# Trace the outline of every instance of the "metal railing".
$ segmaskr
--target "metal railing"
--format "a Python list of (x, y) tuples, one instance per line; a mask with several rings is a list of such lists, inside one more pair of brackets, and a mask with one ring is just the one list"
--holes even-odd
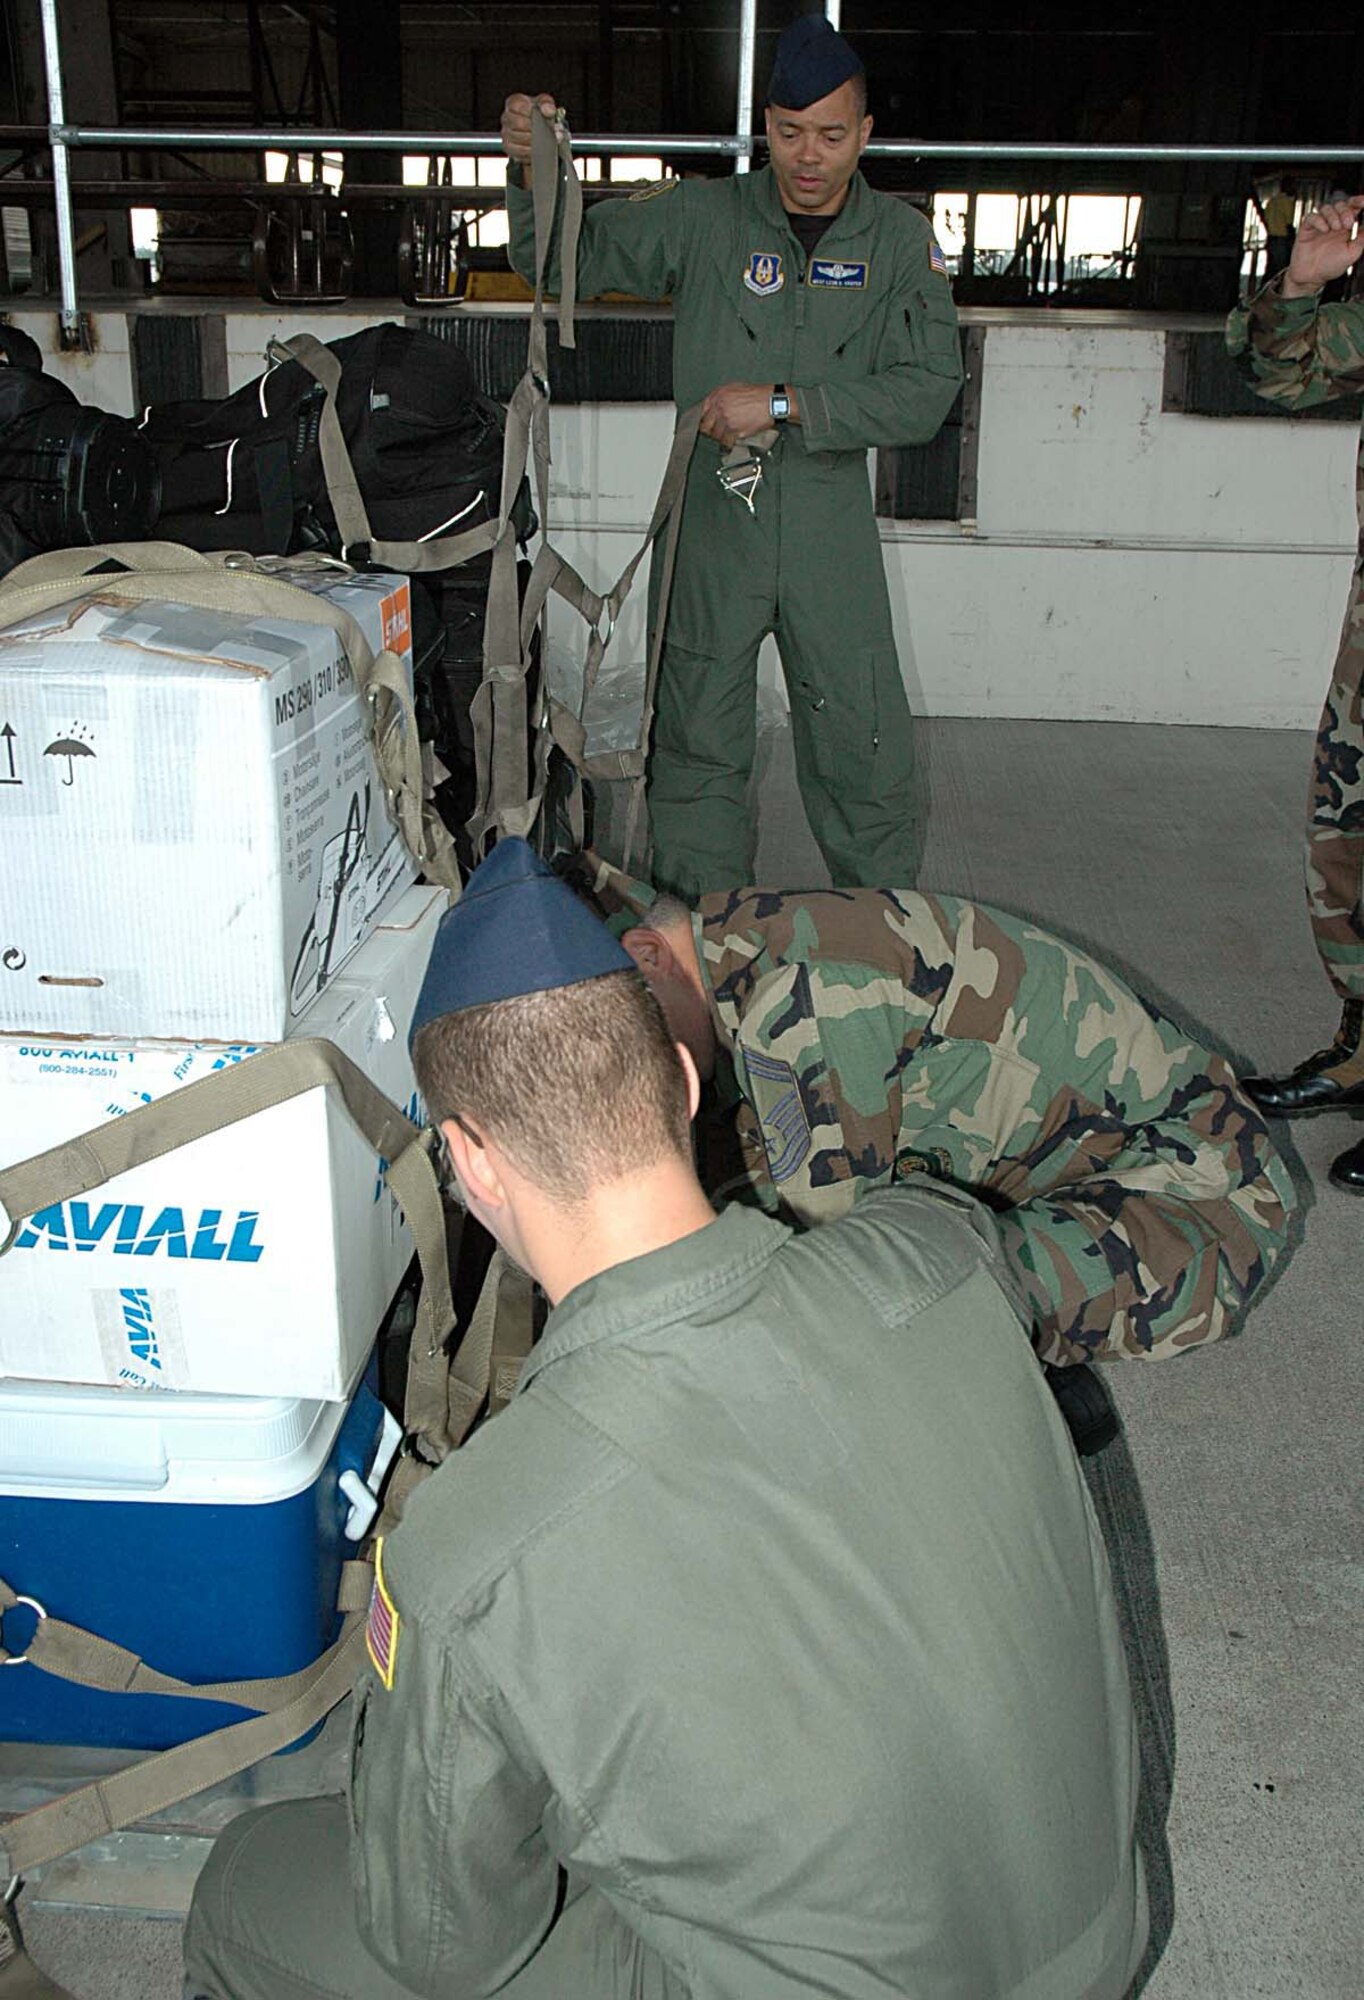
[[(46, 142), (51, 151), (60, 288), (60, 322), (64, 340), (79, 338), (81, 317), (78, 300), (70, 154), (73, 149), (167, 148), (182, 151), (256, 151), (495, 155), (502, 150), (497, 134), (406, 131), (368, 132), (290, 128), (89, 126), (66, 123), (57, 0), (40, 0), (49, 112)], [(1286, 165), (1338, 166), (1346, 161), (1364, 161), (1364, 145), (1291, 147), (1117, 145), (984, 141), (908, 140), (872, 140), (868, 155), (921, 160), (944, 159), (1105, 162), (1242, 163), (1263, 167)], [(575, 148), (595, 155), (734, 155), (738, 171), (746, 171), (759, 140), (752, 132), (756, 43), (756, 0), (740, 0), (740, 54), (735, 133), (720, 135), (574, 135)], [(826, 0), (826, 11), (837, 25), (839, 0)]]

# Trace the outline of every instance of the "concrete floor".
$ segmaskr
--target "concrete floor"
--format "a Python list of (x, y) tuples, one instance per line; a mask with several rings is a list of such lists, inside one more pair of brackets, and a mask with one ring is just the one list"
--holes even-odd
[[(1362, 1129), (1335, 1117), (1285, 1131), (1307, 1204), (1303, 1242), (1236, 1340), (1158, 1367), (1122, 1366), (1108, 1374), (1126, 1423), (1126, 1439), (1093, 1465), (1093, 1482), (1126, 1611), (1147, 1755), (1146, 1839), (1156, 1913), (1150, 2000), (1360, 1999), (1364, 1992), (1364, 1900), (1358, 1892), (1364, 1768), (1361, 1657), (1364, 1561), (1357, 1430), (1364, 1363), (1364, 1201), (1338, 1193), (1324, 1179), (1329, 1160)], [(1247, 1068), (1286, 1065), (1330, 1038), (1337, 1014), (1312, 952), (1301, 892), (1299, 850), (1309, 739), (1288, 733), (1088, 724), (938, 721), (921, 726), (925, 886), (980, 897), (1032, 915), (1116, 962), (1140, 987)], [(171, 2000), (178, 1992), (178, 1924), (47, 1909), (41, 1885), (27, 1924), (35, 1956), (81, 2000)], [(826, 880), (796, 799), (786, 730), (763, 737), (761, 879), (813, 887)]]

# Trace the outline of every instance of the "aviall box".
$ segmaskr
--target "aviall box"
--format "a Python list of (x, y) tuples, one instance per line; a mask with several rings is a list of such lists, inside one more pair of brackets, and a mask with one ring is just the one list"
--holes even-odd
[[(0, 1266), (0, 1374), (21, 1378), (339, 1401), (349, 1396), (412, 1256), (411, 1236), (385, 1183), (383, 1168), (334, 1089), (319, 1087), (120, 1175), (82, 1198), (58, 1203), (24, 1220)], [(0, 1035), (0, 1165), (27, 1158), (226, 1066), (249, 1061), (259, 1050), (250, 1044), (65, 1039)], [(406, 1033), (446, 895), (416, 886), (405, 893), (327, 989), (296, 1032), (332, 1042), (402, 1108), (419, 1113)]]
[[(0, 632), (0, 1029), (73, 1035), (159, 1036), (259, 1041), (280, 1039), (307, 1012), (415, 869), (390, 818), (370, 746), (368, 704), (360, 697), (338, 637), (326, 626), (120, 597), (118, 575), (94, 578), (83, 598)], [(411, 660), (409, 582), (393, 575), (344, 576), (319, 571), (306, 586), (351, 612), (376, 652), (385, 642)]]
[[(369, 1525), (377, 1489), (400, 1430), (363, 1384), (350, 1405), (267, 1398), (203, 1397), (0, 1382), (0, 1575), (43, 1610), (132, 1650), (158, 1671), (198, 1684), (294, 1673), (322, 1653), (337, 1633), (335, 1602), (340, 1569)], [(161, 1748), (243, 1718), (240, 1708), (171, 1696), (123, 1695), (84, 1689), (25, 1662), (0, 1671), (0, 1739)], [(37, 1613), (22, 1605), (5, 1615), (5, 1646), (21, 1655)]]

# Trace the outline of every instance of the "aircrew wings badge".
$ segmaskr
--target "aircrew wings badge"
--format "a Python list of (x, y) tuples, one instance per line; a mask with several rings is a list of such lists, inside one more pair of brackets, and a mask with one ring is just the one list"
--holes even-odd
[(807, 1158), (812, 1148), (812, 1135), (795, 1072), (790, 1065), (760, 1050), (742, 1049), (748, 1076), (749, 1090), (761, 1123), (763, 1142), (773, 1183), (778, 1185), (790, 1178)]
[(784, 281), (781, 256), (775, 253), (757, 251), (751, 254), (743, 278), (744, 285), (757, 296), (770, 295), (780, 290)]
[(383, 1573), (383, 1537), (376, 1544), (375, 1576), (367, 1620), (366, 1647), (370, 1660), (386, 1689), (392, 1691), (401, 1629), (400, 1616), (386, 1586)]

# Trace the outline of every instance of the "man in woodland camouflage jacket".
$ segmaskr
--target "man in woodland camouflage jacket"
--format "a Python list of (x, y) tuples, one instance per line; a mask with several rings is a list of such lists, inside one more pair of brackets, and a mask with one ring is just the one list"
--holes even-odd
[(643, 916), (622, 938), (705, 1075), (724, 1051), (742, 1098), (737, 1115), (745, 1172), (758, 1199), (814, 1225), (847, 1212), (861, 1191), (929, 1174), (964, 1185), (998, 1209), (1000, 1233), (1030, 1315), (1038, 1356), (1067, 1375), (1089, 1359), (1158, 1358), (1220, 1338), (1283, 1251), (1296, 1196), (1264, 1123), (1225, 1063), (1132, 992), (1113, 972), (1065, 941), (1019, 918), (951, 897), (882, 889), (791, 893), (745, 888), (702, 897), (694, 912), (588, 857), (598, 906)]
[[(1287, 1076), (1247, 1079), (1246, 1089), (1265, 1110), (1282, 1115), (1364, 1107), (1364, 559), (1357, 559), (1338, 652), (1320, 721), (1310, 796), (1306, 854), (1308, 900), (1315, 941), (1328, 979), (1342, 1002), (1342, 1018), (1333, 1046), (1308, 1057)], [(1337, 397), (1364, 392), (1364, 299), (1322, 305), (1322, 286), (1351, 269), (1364, 251), (1363, 194), (1304, 215), (1288, 268), (1228, 320), (1228, 345), (1257, 393), (1294, 409), (1309, 409)], [(1364, 1139), (1335, 1159), (1331, 1179), (1349, 1191), (1364, 1192)], [(1356, 467), (1361, 546), (1364, 552), (1364, 434)]]

